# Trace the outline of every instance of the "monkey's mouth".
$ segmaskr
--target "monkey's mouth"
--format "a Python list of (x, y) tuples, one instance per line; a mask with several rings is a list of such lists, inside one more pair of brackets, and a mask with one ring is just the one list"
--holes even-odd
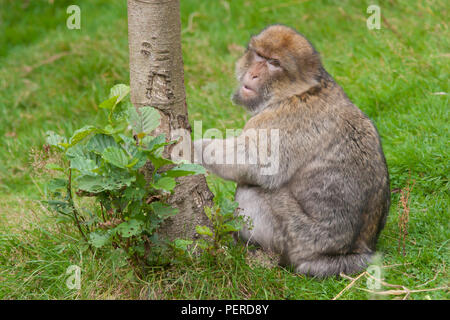
[(241, 89), (243, 94), (247, 96), (250, 95), (252, 95), (256, 94), (256, 91), (250, 87), (246, 85), (243, 85)]

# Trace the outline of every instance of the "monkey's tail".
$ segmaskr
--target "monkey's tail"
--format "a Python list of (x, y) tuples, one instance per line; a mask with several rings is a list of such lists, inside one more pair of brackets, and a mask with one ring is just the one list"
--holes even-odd
[(331, 256), (327, 255), (323, 255), (313, 260), (301, 261), (295, 268), (296, 272), (307, 275), (319, 277), (321, 278), (334, 275), (338, 275), (342, 273), (350, 275), (364, 270), (368, 265), (373, 257), (373, 253), (364, 253), (360, 254), (351, 254)]

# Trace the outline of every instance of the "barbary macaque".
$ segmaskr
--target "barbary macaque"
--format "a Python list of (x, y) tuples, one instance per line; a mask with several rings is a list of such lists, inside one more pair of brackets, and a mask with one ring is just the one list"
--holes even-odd
[(351, 102), (343, 90), (326, 71), (322, 65), (319, 55), (308, 40), (291, 28), (281, 25), (271, 25), (251, 39), (245, 53), (236, 63), (236, 73), (239, 85), (232, 101), (246, 107), (252, 114), (240, 136), (226, 139), (202, 139), (193, 142), (197, 158), (209, 171), (223, 178), (237, 182), (236, 200), (239, 204), (239, 214), (251, 217), (254, 228), (244, 228), (238, 235), (245, 241), (280, 254), (280, 265), (293, 267), (297, 273), (320, 277), (355, 273), (367, 267), (374, 253), (378, 237), (385, 224), (390, 204), (390, 194), (388, 170), (377, 130), (369, 118)]

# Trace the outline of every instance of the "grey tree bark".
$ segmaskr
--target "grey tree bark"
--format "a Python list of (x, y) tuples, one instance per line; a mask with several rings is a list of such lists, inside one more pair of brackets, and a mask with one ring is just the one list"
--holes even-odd
[[(161, 117), (161, 124), (156, 133), (165, 133), (167, 137), (174, 138), (174, 133), (180, 130), (187, 130), (188, 136), (181, 139), (180, 143), (190, 143), (190, 135), (191, 129), (188, 122), (181, 43), (181, 28), (179, 0), (128, 0), (128, 28), (129, 44), (131, 101), (136, 108), (151, 106), (159, 110)], [(165, 221), (159, 233), (168, 239), (183, 238), (196, 238), (195, 226), (208, 224), (208, 220), (203, 210), (204, 206), (212, 206), (213, 195), (207, 185), (204, 175), (177, 178), (178, 184), (169, 200), (170, 205), (179, 209), (179, 214)], [(172, 145), (164, 151), (170, 157), (176, 145)], [(189, 154), (184, 157), (191, 159)]]

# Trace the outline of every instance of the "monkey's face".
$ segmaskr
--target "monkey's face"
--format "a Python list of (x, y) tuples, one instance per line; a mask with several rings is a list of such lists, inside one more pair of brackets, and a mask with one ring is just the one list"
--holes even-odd
[(313, 86), (317, 85), (316, 76), (321, 65), (319, 56), (307, 39), (291, 28), (280, 25), (274, 25), (265, 29), (259, 34), (251, 38), (246, 53), (236, 63), (236, 75), (240, 85), (232, 98), (235, 103), (245, 106), (253, 112), (261, 111), (264, 106), (304, 92)]
[(233, 97), (234, 102), (247, 107), (252, 111), (254, 111), (262, 104), (270, 99), (272, 90), (272, 84), (283, 72), (280, 62), (276, 57), (263, 56), (258, 50), (249, 46), (249, 48), (244, 56), (237, 62), (238, 73), (238, 77), (240, 84)]

